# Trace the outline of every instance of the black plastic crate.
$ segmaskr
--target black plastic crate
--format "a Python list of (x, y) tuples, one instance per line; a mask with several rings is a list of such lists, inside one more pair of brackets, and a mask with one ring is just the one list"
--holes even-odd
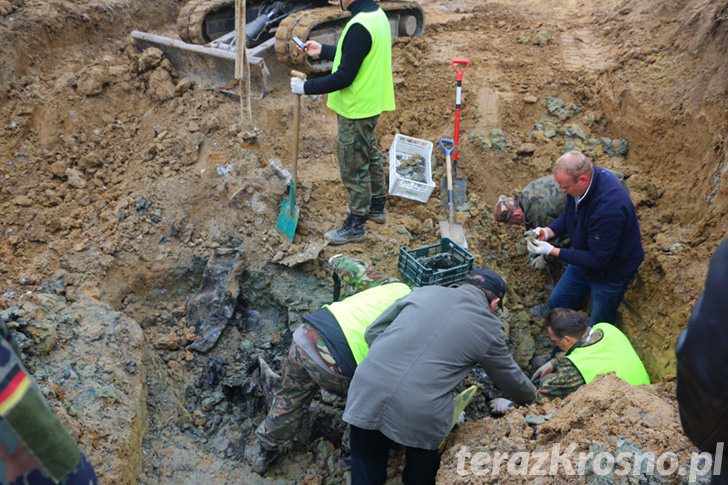
[(445, 285), (455, 284), (464, 279), (472, 270), (475, 258), (466, 250), (448, 238), (443, 238), (439, 243), (419, 248), (408, 250), (403, 245), (400, 249), (398, 264), (399, 273), (406, 282), (414, 286)]

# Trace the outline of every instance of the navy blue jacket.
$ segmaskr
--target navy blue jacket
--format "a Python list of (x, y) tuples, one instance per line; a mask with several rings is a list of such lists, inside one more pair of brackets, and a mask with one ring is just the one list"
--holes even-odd
[(560, 249), (559, 258), (582, 269), (590, 279), (605, 282), (617, 281), (633, 276), (644, 258), (640, 229), (635, 209), (628, 193), (615, 176), (605, 169), (594, 166), (591, 184), (587, 194), (577, 208), (575, 198), (567, 196), (565, 211), (553, 222), (549, 225), (557, 238), (567, 234), (573, 247)]
[[(687, 329), (682, 332), (677, 344), (677, 397), (682, 425), (686, 434), (701, 451), (715, 452), (718, 442), (728, 442), (728, 241), (726, 238), (716, 251), (711, 261), (703, 293), (696, 303)], [(724, 450), (722, 483), (728, 482), (728, 450)]]

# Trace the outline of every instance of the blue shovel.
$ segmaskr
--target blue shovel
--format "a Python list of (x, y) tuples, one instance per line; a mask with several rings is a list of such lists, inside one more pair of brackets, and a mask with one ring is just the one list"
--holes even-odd
[[(282, 200), (276, 227), (281, 232), (292, 241), (294, 237), (300, 213), (300, 209), (295, 200), (295, 187), (297, 176), (297, 168), (300, 122), (301, 96), (297, 94), (294, 109), (293, 123), (294, 127), (293, 132), (293, 148), (292, 152), (293, 164), (292, 176), (290, 181), (289, 190), (289, 197)], [(305, 79), (305, 75), (297, 71), (292, 71), (290, 75)]]

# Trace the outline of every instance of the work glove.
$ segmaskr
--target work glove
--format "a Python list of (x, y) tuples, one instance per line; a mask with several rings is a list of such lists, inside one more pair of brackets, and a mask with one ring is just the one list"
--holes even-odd
[(489, 406), (492, 414), (497, 415), (502, 415), (506, 413), (509, 408), (513, 405), (512, 401), (505, 398), (494, 398), (489, 402)]
[(534, 238), (540, 240), (545, 240), (549, 239), (549, 232), (547, 228), (541, 227), (537, 227), (530, 230), (525, 230), (524, 235), (528, 238)]
[(528, 240), (527, 245), (528, 252), (532, 254), (543, 255), (549, 255), (554, 248), (554, 246), (549, 243), (545, 241), (537, 240)]
[(553, 364), (549, 361), (548, 361), (536, 370), (536, 371), (531, 378), (532, 381), (541, 380), (548, 375), (554, 371)]
[(532, 267), (536, 269), (542, 270), (546, 268), (547, 267), (547, 263), (544, 255), (539, 255), (535, 257), (532, 255), (529, 259), (529, 265)]
[(305, 94), (304, 86), (305, 82), (303, 79), (296, 77), (292, 77), (290, 82), (292, 94), (302, 95)]

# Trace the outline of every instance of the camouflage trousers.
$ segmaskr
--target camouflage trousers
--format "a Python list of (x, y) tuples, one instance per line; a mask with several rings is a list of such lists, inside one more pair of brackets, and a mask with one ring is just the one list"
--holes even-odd
[(317, 391), (321, 388), (341, 396), (346, 396), (350, 379), (342, 375), (333, 374), (330, 370), (321, 366), (308, 355), (306, 351), (293, 341), (290, 346), (288, 356), (284, 366), (282, 387), (275, 395), (270, 409), (266, 418), (256, 429), (256, 434), (263, 446), (269, 449), (276, 449), (290, 442), (296, 434), (299, 428), (302, 416)]
[(384, 155), (380, 152), (375, 131), (379, 116), (362, 119), (349, 119), (338, 115), (337, 153), (341, 179), (349, 194), (348, 205), (350, 213), (364, 217), (369, 211), (372, 197), (386, 196), (386, 187), (384, 171)]

